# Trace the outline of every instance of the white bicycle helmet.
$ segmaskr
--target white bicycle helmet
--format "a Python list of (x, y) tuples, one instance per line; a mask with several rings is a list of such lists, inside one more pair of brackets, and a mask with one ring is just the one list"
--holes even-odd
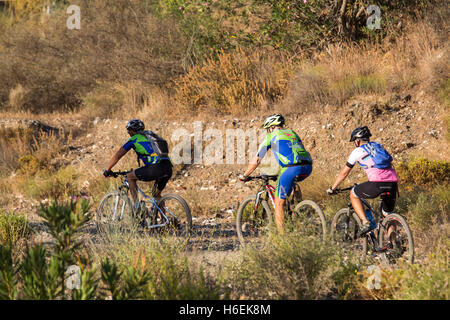
[(280, 114), (275, 114), (267, 117), (264, 122), (263, 127), (265, 129), (267, 129), (273, 126), (282, 126), (285, 124), (285, 120), (283, 116)]

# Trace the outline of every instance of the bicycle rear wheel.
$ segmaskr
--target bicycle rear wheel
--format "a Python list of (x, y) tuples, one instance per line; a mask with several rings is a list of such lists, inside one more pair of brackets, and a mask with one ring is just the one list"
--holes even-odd
[(304, 235), (320, 238), (325, 241), (327, 230), (326, 219), (321, 209), (314, 201), (308, 200), (304, 200), (299, 203), (296, 206), (293, 213), (287, 217), (288, 222), (287, 226), (289, 226), (295, 231), (299, 232)]
[[(190, 209), (186, 201), (182, 197), (177, 194), (170, 193), (161, 197), (157, 205), (162, 210), (169, 220), (169, 223), (165, 229), (169, 233), (173, 235), (185, 237), (189, 236), (192, 230), (192, 218)], [(159, 211), (157, 210), (156, 223), (162, 223), (163, 220)]]
[(133, 219), (133, 208), (130, 200), (128, 196), (118, 191), (113, 191), (104, 196), (99, 205), (96, 216), (96, 223), (98, 232), (103, 235), (106, 235), (114, 233), (130, 232), (135, 230), (137, 225)]
[(330, 233), (332, 241), (339, 244), (346, 250), (353, 250), (360, 251), (364, 256), (367, 252), (368, 244), (367, 237), (358, 237), (358, 232), (362, 225), (360, 219), (355, 212), (351, 212), (349, 208), (342, 208), (336, 213), (334, 217), (331, 225), (331, 229)]
[(391, 213), (384, 218), (382, 222), (383, 227), (380, 231), (379, 238), (379, 246), (382, 248), (387, 248), (385, 252), (389, 264), (396, 264), (400, 259), (409, 263), (413, 263), (414, 257), (414, 245), (411, 231), (405, 219), (400, 214)]
[(236, 228), (239, 241), (243, 245), (260, 241), (261, 237), (267, 234), (272, 227), (272, 217), (270, 208), (265, 200), (260, 200), (255, 211), (255, 202), (256, 196), (252, 195), (242, 201), (238, 209), (236, 217)]

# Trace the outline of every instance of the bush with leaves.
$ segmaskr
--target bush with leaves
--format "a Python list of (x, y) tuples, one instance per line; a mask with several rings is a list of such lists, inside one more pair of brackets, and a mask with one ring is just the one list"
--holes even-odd
[(350, 253), (346, 253), (338, 246), (323, 243), (320, 239), (302, 236), (294, 232), (283, 235), (271, 235), (265, 245), (263, 250), (250, 246), (243, 252), (242, 260), (232, 266), (228, 275), (227, 281), (233, 288), (233, 294), (238, 293), (248, 299), (315, 299), (328, 296), (336, 293), (338, 298), (359, 298), (359, 279), (356, 272), (365, 266), (365, 262), (361, 261)]
[(12, 212), (5, 212), (0, 210), (0, 245), (6, 245), (10, 244), (15, 245), (19, 241), (28, 239), (31, 235), (32, 231), (28, 224), (27, 219), (25, 215)]
[(450, 162), (438, 160), (430, 160), (423, 158), (419, 158), (406, 162), (402, 162), (395, 167), (399, 175), (400, 180), (411, 189), (412, 188), (418, 186), (424, 187), (422, 186), (441, 184), (448, 185), (450, 182)]
[[(90, 219), (89, 204), (87, 200), (67, 202), (61, 205), (55, 202), (48, 206), (40, 205), (39, 214), (44, 220), (44, 222), (54, 240), (49, 249), (41, 243), (32, 245), (26, 250), (22, 261), (15, 261), (12, 246), (0, 246), (0, 254), (2, 261), (0, 268), (0, 297), (4, 299), (65, 299), (67, 294), (66, 271), (70, 265), (78, 264), (81, 269), (81, 274), (84, 279), (91, 279), (92, 271), (87, 269), (88, 261), (80, 252), (81, 242), (78, 238), (80, 231)], [(74, 290), (72, 294), (76, 297), (90, 297), (86, 292), (86, 288), (81, 287), (78, 291)]]
[[(220, 299), (221, 287), (205, 276), (202, 270), (196, 270), (169, 245), (158, 245), (156, 241), (152, 250), (143, 253), (139, 252), (135, 258), (135, 263), (130, 264), (128, 260), (122, 263), (116, 259), (105, 256), (100, 257), (100, 267), (91, 262), (90, 253), (83, 250), (80, 235), (92, 216), (88, 200), (72, 201), (59, 204), (55, 202), (47, 206), (41, 205), (39, 212), (52, 238), (50, 244), (32, 244), (25, 251), (20, 260), (12, 245), (0, 245), (0, 299), (42, 299), (46, 300), (57, 299), (111, 299), (115, 300), (136, 299)], [(128, 241), (123, 249), (129, 252), (130, 248)], [(71, 275), (70, 270), (76, 270)]]

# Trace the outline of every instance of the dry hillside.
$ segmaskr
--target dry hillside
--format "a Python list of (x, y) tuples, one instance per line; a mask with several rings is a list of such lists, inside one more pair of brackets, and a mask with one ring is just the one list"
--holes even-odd
[[(302, 183), (305, 198), (310, 197), (319, 202), (326, 197), (325, 189), (330, 185), (352, 149), (352, 144), (348, 143), (349, 134), (354, 127), (361, 125), (368, 125), (372, 131), (374, 140), (381, 142), (393, 155), (396, 163), (420, 156), (432, 159), (449, 161), (448, 141), (445, 137), (445, 127), (442, 120), (443, 112), (439, 105), (428, 100), (421, 93), (390, 96), (383, 100), (378, 97), (361, 97), (341, 107), (329, 108), (321, 112), (314, 112), (304, 115), (290, 114), (287, 118), (287, 125), (298, 132), (314, 160), (313, 175)], [(165, 192), (177, 192), (186, 198), (192, 210), (195, 224), (201, 233), (214, 231), (214, 240), (206, 239), (200, 246), (211, 248), (211, 242), (219, 249), (233, 250), (236, 245), (236, 238), (233, 224), (235, 211), (240, 200), (254, 190), (255, 184), (244, 185), (236, 180), (236, 175), (244, 170), (245, 165), (219, 165), (190, 164), (175, 166), (175, 172)], [(48, 117), (37, 116), (33, 119), (1, 119), (1, 127), (47, 128), (62, 129), (67, 132), (71, 131), (73, 136), (70, 140), (58, 140), (57, 143), (68, 144), (64, 152), (51, 159), (49, 166), (72, 166), (79, 174), (76, 181), (81, 194), (89, 196), (95, 203), (101, 195), (96, 188), (99, 180), (103, 179), (101, 172), (113, 154), (127, 138), (124, 128), (127, 120), (100, 118), (88, 120), (82, 117), (60, 115)], [(148, 127), (160, 133), (170, 141), (172, 132), (180, 128), (193, 132), (193, 121), (202, 121), (203, 131), (210, 128), (221, 130), (225, 138), (225, 130), (240, 128), (245, 130), (259, 127), (265, 115), (253, 116), (248, 115), (241, 118), (224, 117), (219, 119), (190, 118), (183, 121), (176, 119), (161, 121), (154, 121), (150, 118), (143, 118)], [(31, 220), (37, 220), (36, 210), (40, 201), (30, 199), (21, 193), (8, 195), (4, 200), (9, 210), (27, 212)], [(114, 169), (125, 170), (136, 166), (136, 157), (131, 151)], [(363, 171), (358, 168), (348, 183), (356, 182), (365, 178)], [(9, 178), (13, 181), (15, 173)], [(49, 199), (42, 199), (45, 203)]]

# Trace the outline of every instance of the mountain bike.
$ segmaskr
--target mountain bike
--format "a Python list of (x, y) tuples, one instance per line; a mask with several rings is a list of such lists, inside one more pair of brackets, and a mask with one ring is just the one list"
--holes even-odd
[(190, 208), (184, 199), (177, 194), (171, 193), (163, 195), (159, 200), (155, 200), (157, 181), (154, 182), (150, 196), (138, 187), (138, 191), (145, 199), (140, 201), (138, 208), (133, 208), (129, 195), (129, 185), (126, 175), (133, 170), (127, 171), (110, 172), (110, 176), (115, 178), (122, 177), (122, 183), (118, 188), (118, 190), (107, 193), (101, 200), (97, 211), (96, 218), (97, 229), (100, 233), (123, 232), (134, 232), (140, 226), (149, 230), (154, 231), (163, 229), (174, 235), (183, 236), (188, 236), (192, 228), (192, 220)]
[[(370, 210), (374, 218), (375, 228), (361, 237), (358, 237), (358, 232), (362, 225), (361, 220), (354, 210), (350, 201), (346, 208), (339, 209), (334, 217), (331, 226), (331, 238), (345, 248), (360, 251), (365, 255), (369, 253), (380, 256), (387, 264), (394, 264), (401, 259), (413, 264), (414, 256), (414, 246), (412, 233), (404, 217), (396, 213), (391, 213), (383, 217), (382, 212), (383, 199), (380, 199), (379, 211), (374, 210), (365, 199), (360, 198), (366, 210)], [(354, 186), (335, 190), (335, 193), (340, 193), (351, 190)]]
[[(273, 208), (275, 208), (274, 199), (275, 188), (268, 182), (277, 180), (277, 175), (264, 175), (249, 177), (247, 181), (260, 180), (261, 182), (256, 194), (248, 197), (242, 201), (237, 211), (236, 220), (236, 228), (239, 241), (243, 246), (246, 243), (259, 241), (260, 237), (268, 233), (274, 226), (272, 211), (269, 205), (269, 198)], [(314, 202), (310, 200), (302, 200), (302, 196), (300, 187), (296, 181), (292, 194), (286, 202), (285, 215), (285, 227), (289, 230), (295, 230), (309, 236), (318, 236), (325, 240), (327, 228), (325, 217), (319, 206)]]

